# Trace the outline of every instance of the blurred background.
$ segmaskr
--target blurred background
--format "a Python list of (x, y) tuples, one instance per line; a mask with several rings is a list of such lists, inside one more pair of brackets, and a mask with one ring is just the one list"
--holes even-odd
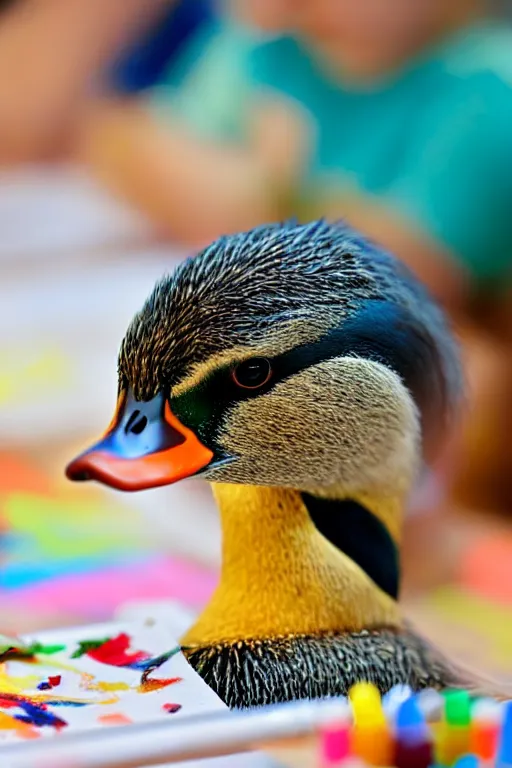
[(120, 608), (171, 600), (191, 613), (204, 603), (216, 582), (221, 531), (208, 487), (196, 481), (129, 496), (96, 487), (69, 485), (63, 478), (64, 463), (108, 424), (116, 396), (116, 351), (127, 324), (159, 276), (216, 235), (288, 216), (345, 218), (394, 252), (412, 268), (446, 308), (461, 339), (468, 385), (465, 407), (439, 461), (411, 503), (404, 536), (404, 600), (409, 616), (446, 650), (484, 670), (512, 677), (512, 402), (512, 302), (512, 30), (512, 4), (465, 0), (258, 0), (4, 0), (0, 4), (0, 516), (1, 527), (0, 612), (2, 631), (19, 632), (109, 618)]

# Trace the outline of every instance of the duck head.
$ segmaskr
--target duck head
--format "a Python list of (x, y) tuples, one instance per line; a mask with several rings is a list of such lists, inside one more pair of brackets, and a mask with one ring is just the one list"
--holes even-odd
[(354, 492), (392, 489), (407, 492), (422, 462), (431, 458), (457, 400), (460, 379), (457, 355), (442, 314), (410, 274), (391, 257), (342, 224), (319, 222), (306, 225), (291, 223), (258, 227), (248, 232), (221, 238), (159, 282), (128, 328), (119, 353), (119, 395), (115, 415), (103, 438), (69, 464), (66, 475), (73, 480), (93, 479), (122, 490), (136, 490), (168, 484), (199, 473), (210, 481), (312, 490)]

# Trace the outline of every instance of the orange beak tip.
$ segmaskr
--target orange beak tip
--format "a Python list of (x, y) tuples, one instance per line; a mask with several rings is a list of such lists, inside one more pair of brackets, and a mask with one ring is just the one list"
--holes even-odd
[(150, 401), (145, 402), (137, 401), (130, 392), (119, 398), (116, 414), (103, 438), (70, 462), (65, 470), (67, 478), (76, 482), (95, 480), (114, 488), (125, 491), (136, 491), (174, 483), (195, 474), (209, 465), (214, 457), (213, 452), (202, 443), (194, 432), (181, 423), (172, 412), (167, 399), (160, 393)]

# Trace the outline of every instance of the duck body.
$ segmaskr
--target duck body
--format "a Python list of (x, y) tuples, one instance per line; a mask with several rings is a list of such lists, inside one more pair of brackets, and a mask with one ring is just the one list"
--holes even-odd
[(408, 683), (414, 689), (468, 684), (449, 662), (405, 623), (399, 605), (401, 524), (408, 496), (424, 464), (431, 459), (459, 402), (460, 372), (457, 350), (441, 312), (411, 275), (399, 263), (344, 225), (321, 222), (300, 226), (291, 221), (220, 239), (160, 282), (127, 331), (119, 356), (119, 399), (115, 417), (102, 440), (71, 463), (67, 471), (70, 479), (96, 479), (124, 490), (139, 490), (201, 473), (211, 484), (220, 510), (223, 538), (220, 582), (210, 602), (181, 642), (189, 661), (227, 704), (238, 707), (345, 693), (354, 681), (371, 680), (384, 692), (396, 683)]
[[(256, 706), (290, 700), (346, 694), (351, 685), (360, 680), (372, 681), (383, 691), (405, 681), (414, 689), (455, 686), (457, 679), (452, 667), (441, 655), (403, 622), (396, 599), (398, 592), (399, 564), (397, 546), (382, 524), (356, 502), (317, 499), (286, 489), (226, 485), (213, 486), (223, 517), (224, 544), (222, 573), (218, 589), (198, 621), (183, 638), (184, 652), (192, 666), (230, 707)], [(343, 524), (340, 531), (333, 531), (329, 524), (338, 515)], [(330, 539), (320, 532), (325, 525)]]

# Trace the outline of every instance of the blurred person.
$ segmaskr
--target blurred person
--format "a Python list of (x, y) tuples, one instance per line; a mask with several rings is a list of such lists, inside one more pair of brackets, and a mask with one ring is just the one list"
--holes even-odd
[(82, 153), (105, 181), (183, 240), (200, 241), (283, 214), (343, 216), (398, 254), (452, 307), (462, 306), (473, 278), (486, 285), (497, 280), (508, 263), (511, 238), (507, 198), (512, 182), (510, 172), (512, 100), (510, 52), (512, 33), (480, 18), (480, 4), (474, 0), (392, 0), (391, 5), (369, 0), (233, 0), (232, 13), (196, 37), (179, 66), (173, 65), (164, 81), (143, 101), (100, 107), (90, 118), (83, 133)]
[[(171, 67), (159, 85), (138, 101), (98, 105), (85, 122), (77, 151), (103, 182), (122, 198), (135, 205), (177, 239), (199, 245), (220, 234), (289, 215), (343, 217), (394, 252), (410, 266), (452, 314), (462, 331), (474, 416), (466, 424), (462, 435), (469, 449), (461, 456), (461, 442), (448, 448), (443, 463), (449, 476), (458, 465), (469, 468), (458, 484), (463, 490), (480, 478), (506, 474), (510, 451), (503, 452), (502, 426), (509, 423), (507, 393), (512, 382), (509, 345), (481, 327), (481, 313), (473, 311), (475, 300), (488, 299), (493, 307), (504, 304), (512, 254), (512, 34), (509, 28), (485, 18), (486, 6), (477, 0), (358, 0), (233, 0), (223, 16), (194, 39), (179, 64)], [(492, 497), (493, 480), (485, 486)]]
[(209, 15), (210, 0), (107, 0), (0, 0), (0, 69), (3, 74), (0, 86), (0, 165), (8, 165), (64, 156), (85, 104), (98, 92), (133, 93), (152, 84), (179, 51), (182, 44)]

